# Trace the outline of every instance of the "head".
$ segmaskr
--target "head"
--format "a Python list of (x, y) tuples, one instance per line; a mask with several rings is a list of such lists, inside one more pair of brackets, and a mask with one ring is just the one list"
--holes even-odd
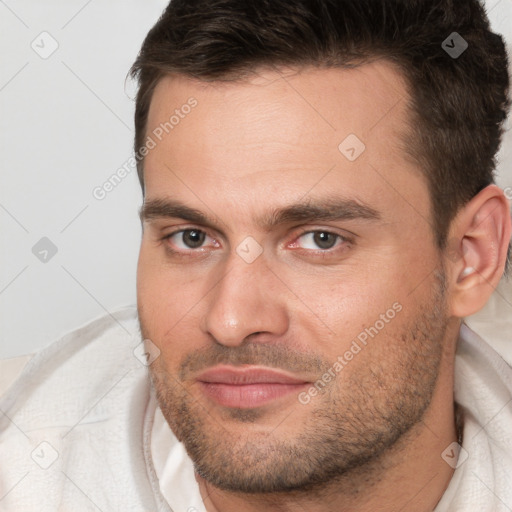
[[(375, 461), (413, 431), (436, 402), (448, 400), (459, 319), (481, 308), (504, 271), (510, 228), (507, 200), (492, 183), (495, 159), (508, 106), (507, 58), (502, 39), (490, 31), (482, 6), (476, 1), (297, 1), (173, 0), (147, 37), (131, 73), (139, 79), (135, 118), (139, 177), (144, 195), (144, 230), (138, 270), (138, 304), (142, 333), (162, 351), (150, 369), (165, 417), (190, 454), (200, 475), (220, 487), (247, 492), (274, 492), (311, 488)], [(460, 34), (469, 47), (455, 59), (442, 46), (461, 44), (452, 33)], [(257, 380), (252, 391), (218, 381), (227, 378)]]

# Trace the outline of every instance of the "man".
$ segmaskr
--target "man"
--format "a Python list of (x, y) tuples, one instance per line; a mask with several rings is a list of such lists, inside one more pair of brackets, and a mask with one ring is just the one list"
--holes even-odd
[[(508, 202), (492, 177), (508, 104), (507, 57), (501, 37), (491, 33), (482, 6), (476, 1), (337, 0), (252, 2), (229, 0), (173, 0), (147, 37), (131, 72), (139, 81), (135, 118), (135, 151), (144, 198), (141, 214), (143, 232), (137, 277), (138, 318), (128, 310), (96, 322), (58, 342), (34, 360), (0, 404), (3, 411), (1, 505), (7, 510), (318, 511), (512, 511), (511, 368), (461, 320), (484, 306), (504, 273), (511, 230)], [(138, 320), (143, 341), (129, 336)]]

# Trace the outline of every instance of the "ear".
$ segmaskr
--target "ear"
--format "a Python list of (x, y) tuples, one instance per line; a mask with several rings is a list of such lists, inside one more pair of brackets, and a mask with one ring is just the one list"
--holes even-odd
[(503, 274), (506, 262), (511, 233), (511, 221), (508, 202), (502, 190), (494, 185), (490, 185), (477, 194), (471, 201), (464, 206), (453, 221), (449, 232), (447, 250), (444, 251), (444, 261), (446, 266), (448, 279), (450, 308), (451, 315), (461, 318), (475, 313), (483, 307), (495, 289)]

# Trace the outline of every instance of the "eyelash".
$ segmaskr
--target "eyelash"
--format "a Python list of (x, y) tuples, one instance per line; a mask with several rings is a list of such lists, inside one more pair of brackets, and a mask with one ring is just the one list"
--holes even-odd
[(315, 250), (313, 249), (305, 249), (299, 248), (295, 250), (301, 250), (309, 254), (313, 254), (318, 255), (321, 257), (327, 257), (334, 254), (339, 253), (339, 251), (345, 248), (352, 243), (352, 240), (347, 237), (331, 231), (320, 229), (313, 230), (309, 229), (301, 232), (296, 236), (293, 243), (297, 243), (296, 241), (308, 234), (317, 234), (321, 233), (325, 234), (332, 235), (337, 238), (333, 247), (327, 249), (323, 249), (319, 248)]
[[(313, 230), (309, 229), (301, 232), (295, 237), (293, 243), (308, 234), (322, 233), (332, 235), (336, 237), (336, 242), (333, 248), (323, 249), (320, 248), (316, 250), (310, 249), (302, 249), (305, 253), (317, 255), (321, 257), (327, 257), (340, 251), (348, 245), (352, 245), (353, 239), (350, 238), (331, 231), (320, 229)], [(175, 256), (182, 256), (186, 257), (193, 253), (200, 253), (203, 248), (202, 246), (196, 249), (191, 248), (184, 250), (179, 250), (173, 249), (167, 242), (166, 246), (166, 250)], [(161, 241), (168, 241), (175, 235), (189, 231), (196, 231), (200, 233), (204, 233), (206, 236), (216, 240), (215, 238), (210, 236), (206, 231), (192, 227), (190, 228), (183, 228), (172, 232), (162, 237)], [(295, 250), (301, 250), (300, 248)]]
[[(166, 250), (175, 255), (181, 256), (179, 255), (187, 256), (193, 252), (199, 253), (198, 252), (205, 248), (201, 247), (194, 249), (190, 248), (185, 250), (178, 250), (174, 249), (168, 244), (166, 244)], [(182, 228), (182, 229), (174, 231), (162, 237), (162, 241), (166, 241), (171, 239), (175, 235), (189, 231), (196, 231), (200, 233), (204, 233), (206, 236), (210, 236), (204, 230), (193, 228)], [(214, 239), (213, 237), (209, 237)]]

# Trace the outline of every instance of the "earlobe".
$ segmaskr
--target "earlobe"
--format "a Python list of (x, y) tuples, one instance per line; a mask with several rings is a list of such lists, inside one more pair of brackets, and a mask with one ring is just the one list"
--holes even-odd
[(508, 202), (500, 188), (494, 185), (490, 185), (477, 194), (459, 213), (452, 224), (450, 239), (452, 243), (452, 255), (454, 246), (458, 248), (455, 252), (457, 258), (449, 258), (450, 274), (451, 278), (450, 289), (451, 315), (461, 318), (475, 313), (483, 307), (495, 289), (504, 272), (511, 232), (511, 222)]

